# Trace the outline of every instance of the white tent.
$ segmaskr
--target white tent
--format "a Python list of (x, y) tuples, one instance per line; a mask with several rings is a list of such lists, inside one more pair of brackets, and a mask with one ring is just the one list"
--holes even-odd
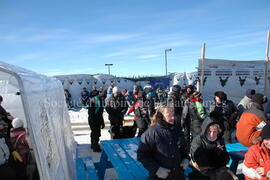
[(14, 116), (22, 119), (29, 134), (30, 138), (30, 142), (34, 152), (39, 172), (40, 178), (45, 180), (62, 179), (62, 180), (75, 179), (75, 167), (74, 162), (75, 148), (76, 146), (71, 129), (69, 117), (66, 105), (61, 82), (55, 79), (35, 73), (31, 71), (2, 62), (0, 62), (0, 93), (3, 97), (3, 107)]

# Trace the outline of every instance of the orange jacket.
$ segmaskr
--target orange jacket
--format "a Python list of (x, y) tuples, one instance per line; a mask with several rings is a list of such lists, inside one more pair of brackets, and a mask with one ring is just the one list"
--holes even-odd
[(264, 167), (264, 174), (261, 178), (260, 180), (265, 180), (270, 179), (270, 150), (265, 147), (263, 143), (258, 143), (258, 144), (251, 146), (247, 153), (245, 155), (244, 163), (243, 168), (242, 170), (245, 176), (246, 180), (258, 179), (258, 176), (260, 176), (256, 173), (255, 169), (259, 167)]
[(253, 143), (254, 138), (257, 138), (261, 133), (261, 129), (259, 129), (257, 128), (259, 124), (263, 122), (261, 118), (260, 118), (256, 115), (250, 112), (244, 112), (241, 116), (236, 126), (236, 136), (238, 141), (245, 146), (249, 147), (254, 144)]

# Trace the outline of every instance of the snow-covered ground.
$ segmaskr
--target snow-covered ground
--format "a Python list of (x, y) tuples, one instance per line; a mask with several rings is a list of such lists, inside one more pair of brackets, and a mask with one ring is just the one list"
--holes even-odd
[[(70, 118), (73, 132), (75, 140), (78, 144), (77, 153), (77, 157), (84, 157), (91, 156), (94, 162), (99, 162), (101, 153), (97, 153), (92, 151), (90, 147), (90, 129), (88, 123), (88, 113), (87, 109), (82, 109), (79, 111), (69, 111)], [(108, 131), (110, 126), (110, 124), (108, 119), (108, 115), (105, 110), (103, 114), (103, 115), (105, 123), (105, 128), (101, 130), (101, 135), (100, 140), (111, 140), (110, 135)], [(113, 180), (117, 179), (116, 171), (112, 168), (106, 170), (105, 176), (104, 180)], [(240, 174), (242, 171), (242, 163), (239, 163), (238, 169), (237, 170), (237, 174)]]
[[(92, 157), (94, 162), (99, 162), (101, 153), (97, 153), (92, 151), (90, 147), (90, 129), (88, 123), (88, 114), (87, 109), (82, 109), (79, 111), (69, 111), (70, 118), (73, 132), (75, 140), (78, 144), (77, 153), (77, 157), (85, 157), (90, 156)], [(105, 111), (103, 114), (105, 122), (105, 127), (101, 132), (101, 136), (100, 140), (108, 140), (110, 139), (110, 135), (108, 131), (110, 125), (108, 119), (108, 115)], [(105, 176), (104, 180), (112, 180), (117, 179), (116, 173), (115, 172), (113, 168), (111, 168), (106, 170)]]

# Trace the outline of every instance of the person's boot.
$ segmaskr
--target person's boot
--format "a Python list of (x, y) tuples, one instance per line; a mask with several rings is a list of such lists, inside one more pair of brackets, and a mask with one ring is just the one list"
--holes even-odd
[(101, 152), (102, 151), (99, 145), (100, 144), (97, 144), (93, 146), (93, 152)]
[(90, 136), (91, 140), (91, 147), (90, 145), (91, 149), (93, 149), (94, 145), (94, 143), (91, 137)]

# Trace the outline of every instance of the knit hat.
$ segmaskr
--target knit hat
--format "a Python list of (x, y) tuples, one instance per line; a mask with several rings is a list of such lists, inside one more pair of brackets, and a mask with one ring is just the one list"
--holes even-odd
[(118, 88), (115, 86), (112, 91), (113, 93), (117, 93), (118, 92)]
[(225, 93), (222, 91), (216, 91), (214, 95), (215, 96), (219, 97), (221, 100), (222, 101), (227, 100), (227, 96), (226, 93)]
[(270, 123), (268, 123), (263, 127), (261, 135), (262, 140), (265, 139), (269, 139), (270, 137)]
[(252, 102), (253, 102), (257, 103), (261, 105), (266, 103), (267, 101), (266, 95), (265, 97), (263, 94), (257, 93), (258, 94), (254, 94), (252, 97)]
[(12, 121), (12, 124), (13, 128), (19, 128), (24, 126), (22, 125), (24, 125), (22, 120), (18, 118), (14, 118)]
[(246, 92), (246, 96), (250, 98), (252, 98), (252, 94), (253, 95), (257, 92), (253, 89), (247, 89)]

